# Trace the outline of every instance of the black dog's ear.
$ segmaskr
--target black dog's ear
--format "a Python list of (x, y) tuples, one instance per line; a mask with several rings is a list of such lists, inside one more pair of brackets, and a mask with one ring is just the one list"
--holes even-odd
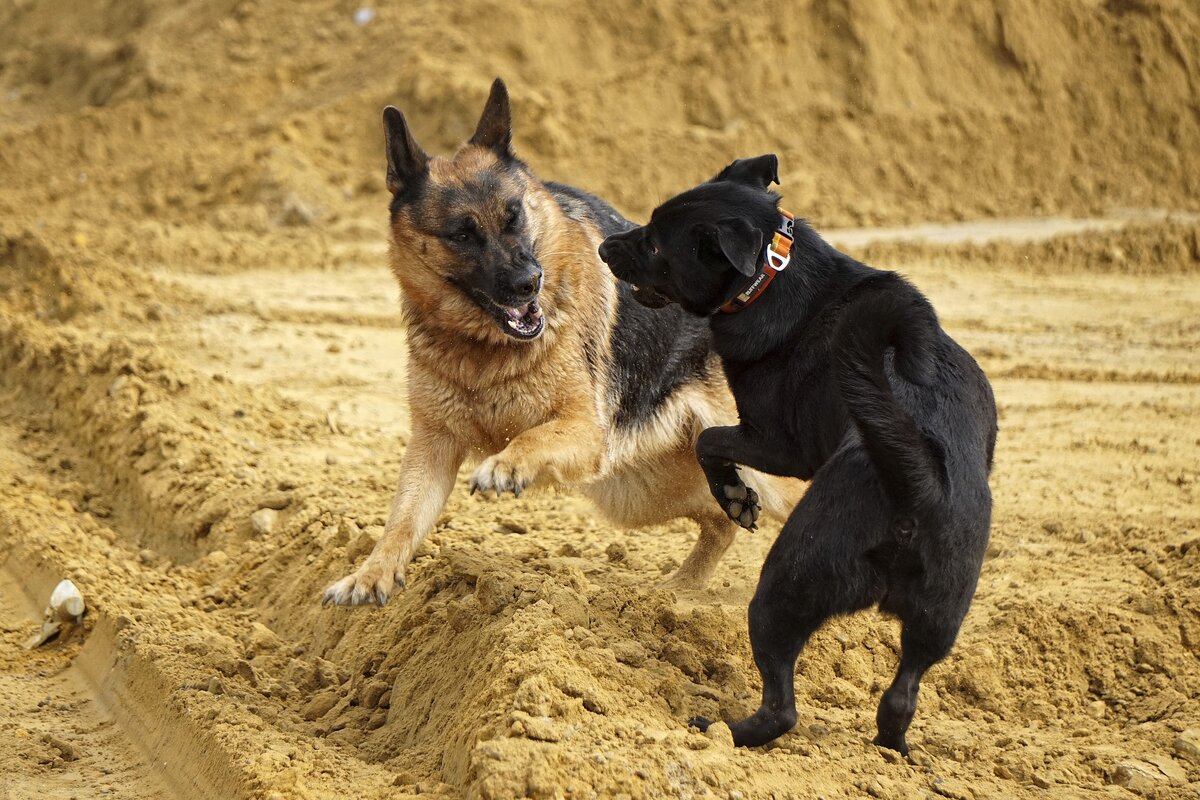
[(511, 146), (511, 113), (508, 92), (502, 79), (496, 78), (492, 85), (489, 96), (475, 132), (469, 140), (470, 144), (493, 150), (500, 157), (506, 159), (512, 157)]
[(711, 182), (724, 181), (729, 181), (741, 183), (765, 190), (773, 183), (779, 184), (778, 169), (778, 157), (774, 154), (766, 154), (756, 157), (736, 160), (714, 177)]
[(408, 187), (426, 172), (428, 163), (428, 156), (416, 142), (401, 112), (393, 106), (387, 106), (383, 113), (387, 162), (386, 186), (393, 196)]
[(714, 240), (720, 252), (736, 271), (746, 276), (752, 276), (757, 273), (758, 262), (763, 240), (762, 233), (744, 219), (732, 216), (713, 225), (704, 225), (700, 234)]

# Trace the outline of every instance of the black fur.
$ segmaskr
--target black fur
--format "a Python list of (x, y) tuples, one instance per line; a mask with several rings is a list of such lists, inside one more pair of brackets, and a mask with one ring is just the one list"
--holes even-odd
[(707, 375), (711, 348), (711, 334), (704, 320), (685, 314), (676, 306), (654, 310), (646, 308), (635, 301), (629, 284), (620, 281), (617, 323), (613, 331), (613, 377), (610, 383), (620, 389), (620, 401), (615, 422), (618, 427), (637, 424), (651, 419), (667, 398), (681, 386)]
[(797, 718), (793, 690), (795, 662), (808, 639), (828, 618), (875, 605), (902, 620), (902, 655), (896, 678), (880, 700), (876, 743), (903, 752), (923, 672), (949, 652), (973, 596), (988, 537), (992, 504), (988, 480), (996, 434), (996, 412), (990, 385), (974, 360), (942, 330), (927, 299), (899, 275), (870, 268), (833, 249), (804, 223), (796, 222), (791, 262), (755, 302), (735, 314), (713, 312), (753, 280), (736, 269), (743, 252), (728, 253), (712, 232), (750, 225), (768, 242), (778, 222), (777, 197), (765, 189), (774, 176), (772, 156), (736, 162), (712, 180), (662, 204), (646, 226), (608, 237), (600, 252), (617, 276), (653, 291), (710, 320), (714, 342), (738, 404), (740, 425), (706, 429), (697, 442), (697, 454), (717, 501), (736, 519), (750, 503), (735, 466), (813, 480), (767, 557), (749, 612), (750, 643), (763, 681), (763, 702), (755, 715), (731, 724), (735, 743), (750, 746), (766, 743), (792, 728)]
[[(630, 284), (619, 280), (617, 322), (611, 333), (613, 359), (609, 384), (615, 389), (619, 399), (615, 422), (618, 427), (632, 426), (651, 420), (664, 401), (679, 388), (708, 374), (711, 355), (711, 333), (705, 320), (685, 314), (676, 306), (653, 310), (635, 301)], [(566, 214), (578, 219), (585, 218), (606, 236), (629, 230), (634, 225), (600, 198), (573, 187), (553, 182), (546, 184)]]

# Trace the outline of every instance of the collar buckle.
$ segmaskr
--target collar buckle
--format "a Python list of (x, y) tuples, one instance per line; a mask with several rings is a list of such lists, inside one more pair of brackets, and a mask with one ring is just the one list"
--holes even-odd
[(724, 313), (734, 313), (745, 308), (760, 296), (777, 274), (783, 271), (791, 262), (791, 249), (794, 239), (795, 218), (791, 213), (780, 209), (781, 220), (772, 239), (765, 247), (762, 266), (752, 278), (748, 286), (737, 295), (721, 306), (719, 310)]

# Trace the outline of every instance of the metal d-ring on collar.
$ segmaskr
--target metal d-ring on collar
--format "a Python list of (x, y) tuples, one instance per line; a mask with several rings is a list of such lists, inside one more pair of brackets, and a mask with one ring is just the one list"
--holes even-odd
[(781, 221), (771, 241), (766, 245), (762, 261), (762, 266), (745, 289), (718, 309), (724, 313), (734, 313), (747, 307), (763, 293), (776, 275), (784, 270), (790, 262), (790, 253), (794, 238), (794, 215), (780, 208)]

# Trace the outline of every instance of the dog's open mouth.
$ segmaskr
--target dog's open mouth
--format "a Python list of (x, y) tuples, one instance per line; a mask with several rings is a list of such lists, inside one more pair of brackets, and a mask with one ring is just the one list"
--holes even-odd
[(669, 298), (652, 288), (633, 285), (633, 297), (640, 304), (648, 308), (655, 309), (662, 308), (674, 302)]
[(499, 310), (503, 329), (510, 335), (522, 339), (531, 339), (537, 337), (543, 330), (545, 323), (545, 318), (535, 299), (521, 306), (515, 308), (499, 306)]

